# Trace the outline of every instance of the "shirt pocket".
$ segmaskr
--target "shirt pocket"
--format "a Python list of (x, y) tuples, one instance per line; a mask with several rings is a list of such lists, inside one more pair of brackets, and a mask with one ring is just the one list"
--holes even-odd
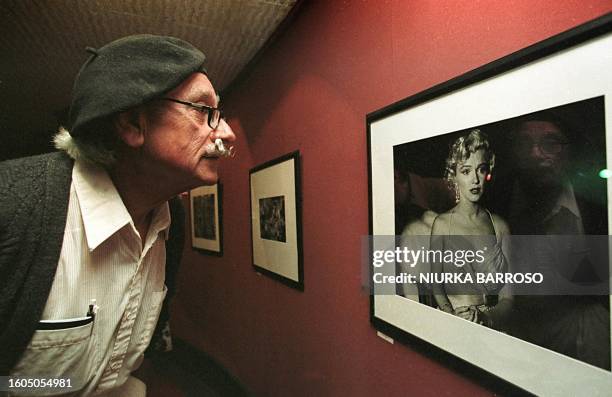
[(144, 306), (144, 317), (142, 337), (141, 337), (138, 345), (140, 350), (144, 350), (149, 344), (156, 326), (167, 291), (167, 288), (164, 284), (164, 290), (157, 292), (153, 292), (149, 301), (149, 304)]
[[(70, 392), (82, 389), (93, 377), (97, 364), (97, 351), (94, 321), (94, 317), (83, 317), (85, 318), (41, 321), (30, 342), (17, 364), (11, 372), (11, 376), (17, 376), (43, 378), (70, 378), (71, 384)], [(52, 395), (54, 391), (50, 390), (46, 395)]]

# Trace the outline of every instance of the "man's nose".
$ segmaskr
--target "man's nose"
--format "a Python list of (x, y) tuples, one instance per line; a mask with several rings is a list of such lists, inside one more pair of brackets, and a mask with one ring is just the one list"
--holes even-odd
[(221, 139), (227, 142), (233, 142), (237, 139), (233, 131), (227, 122), (223, 119), (221, 119), (217, 127), (213, 133), (213, 139)]
[(541, 150), (539, 143), (535, 143), (531, 145), (531, 148), (529, 153), (531, 158), (540, 159), (549, 157)]

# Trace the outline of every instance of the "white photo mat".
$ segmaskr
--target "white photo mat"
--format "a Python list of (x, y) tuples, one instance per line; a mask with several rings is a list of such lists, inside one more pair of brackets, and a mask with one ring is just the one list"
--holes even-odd
[[(288, 281), (290, 285), (303, 289), (303, 280), (301, 268), (300, 204), (299, 183), (299, 152), (294, 152), (287, 155), (258, 166), (251, 170), (250, 177), (250, 190), (253, 264), (258, 270), (270, 275), (276, 275), (283, 281)], [(263, 200), (281, 200), (283, 205), (283, 237), (276, 240), (262, 236), (262, 210), (259, 205)]]

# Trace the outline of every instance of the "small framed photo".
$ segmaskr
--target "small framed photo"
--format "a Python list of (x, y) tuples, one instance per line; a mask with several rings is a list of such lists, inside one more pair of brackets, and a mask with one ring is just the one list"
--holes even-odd
[(304, 289), (301, 226), (300, 152), (296, 151), (260, 165), (250, 170), (250, 187), (251, 223), (253, 266), (258, 271), (299, 290)]
[(191, 227), (192, 247), (206, 254), (221, 256), (223, 255), (222, 223), (222, 212), (221, 208), (222, 198), (222, 185), (218, 183), (214, 185), (199, 187), (190, 191), (190, 209)]

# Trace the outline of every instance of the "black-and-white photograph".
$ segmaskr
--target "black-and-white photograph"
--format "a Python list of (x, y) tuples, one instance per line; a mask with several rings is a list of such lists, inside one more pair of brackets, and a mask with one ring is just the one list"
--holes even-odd
[[(547, 39), (367, 115), (370, 207), (369, 274), (371, 297), (371, 321), (376, 329), (408, 345), (419, 339), (536, 395), (554, 395), (560, 388), (571, 394), (593, 394), (612, 381), (611, 362), (609, 218), (612, 189), (608, 182), (611, 174), (610, 87), (610, 60), (603, 55), (609, 52), (612, 36), (588, 26)], [(389, 247), (405, 248), (414, 253), (418, 250), (427, 256), (426, 263), (384, 259), (391, 266), (381, 273), (380, 255), (389, 253)], [(469, 251), (480, 255), (479, 261), (429, 260), (428, 254)], [(541, 282), (514, 283), (512, 276), (532, 273), (543, 277)], [(578, 386), (570, 381), (574, 375), (590, 379), (589, 383)], [(471, 283), (481, 275), (494, 276), (493, 281)], [(375, 280), (382, 275), (395, 281), (385, 284)], [(413, 277), (423, 271), (433, 279)], [(533, 374), (546, 374), (546, 383)]]
[(216, 239), (215, 209), (215, 194), (207, 194), (205, 195), (194, 197), (194, 218), (195, 236), (199, 238), (212, 239)]
[(289, 286), (300, 290), (304, 289), (303, 263), (301, 226), (301, 188), (300, 153), (296, 151), (260, 164), (250, 170), (251, 228), (253, 255), (253, 267), (257, 272), (264, 274)]
[(286, 243), (286, 237), (285, 204), (284, 196), (278, 196), (276, 197), (270, 197), (259, 199), (260, 232), (261, 238)]
[[(462, 266), (463, 271), (496, 273), (506, 272), (511, 264), (527, 263), (537, 254), (539, 262), (556, 261), (556, 271), (563, 272), (560, 257), (572, 257), (572, 244), (548, 251), (541, 241), (533, 251), (517, 244), (501, 244), (505, 236), (514, 235), (608, 235), (604, 97), (597, 97), (516, 117), (400, 145), (394, 147), (395, 232), (407, 240), (412, 236), (431, 235), (431, 248), (447, 249), (463, 235), (491, 236), (491, 247), (480, 269), (473, 266)], [(457, 286), (443, 284), (432, 287), (421, 284), (418, 288), (420, 302), (601, 368), (610, 371), (610, 311), (608, 295), (588, 296), (532, 296), (524, 294), (513, 296), (510, 286), (499, 284), (489, 291), (469, 290), (453, 291)], [(594, 277), (587, 261), (564, 266), (573, 269), (569, 279)], [(440, 265), (439, 271), (449, 272), (457, 269), (450, 263), (451, 270)]]
[(202, 253), (210, 255), (219, 256), (223, 255), (222, 201), (222, 183), (218, 183), (210, 186), (201, 186), (190, 191), (190, 206), (191, 212), (190, 216), (191, 226), (192, 247)]

